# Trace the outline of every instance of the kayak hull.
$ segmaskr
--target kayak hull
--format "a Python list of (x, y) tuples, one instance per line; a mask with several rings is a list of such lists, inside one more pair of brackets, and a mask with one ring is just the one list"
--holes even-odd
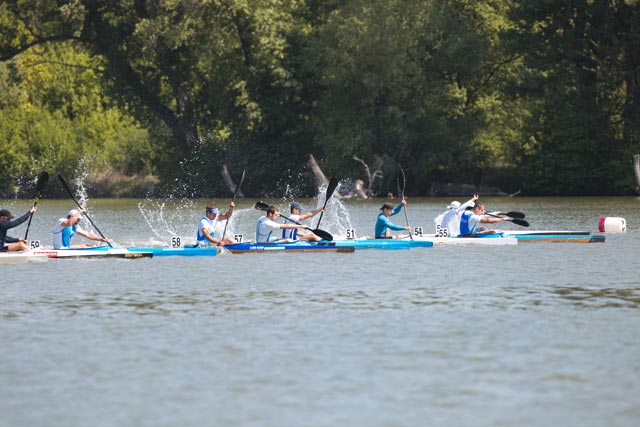
[(567, 243), (605, 243), (605, 235), (593, 235), (587, 231), (540, 230), (538, 231), (533, 231), (509, 231), (508, 235), (512, 236), (521, 242), (544, 242)]
[(178, 248), (156, 247), (128, 247), (127, 249), (132, 252), (149, 252), (153, 253), (154, 257), (161, 256), (215, 256), (221, 251), (220, 247), (214, 246), (210, 247), (186, 247)]
[(40, 263), (48, 261), (48, 256), (36, 254), (32, 251), (26, 251), (24, 252), (0, 252), (0, 265), (11, 265), (15, 264), (36, 263)]
[(479, 235), (472, 237), (440, 237), (433, 234), (427, 234), (429, 235), (414, 236), (414, 240), (423, 241), (429, 241), (437, 245), (471, 246), (502, 246), (517, 245), (518, 241), (515, 237), (498, 234)]
[(360, 239), (346, 240), (336, 240), (332, 242), (339, 246), (353, 246), (357, 249), (377, 249), (390, 250), (409, 249), (419, 247), (432, 247), (435, 243), (427, 239), (419, 239), (414, 236), (413, 240), (409, 238), (393, 239), (376, 239), (365, 237)]
[(350, 253), (355, 251), (355, 246), (344, 246), (336, 245), (335, 242), (309, 242), (297, 241), (299, 242), (281, 243), (252, 243), (250, 242), (225, 245), (224, 249), (234, 254), (247, 253), (262, 253), (279, 252), (283, 253), (306, 252), (327, 252)]
[(70, 259), (85, 258), (89, 259), (110, 258), (137, 259), (144, 258), (151, 258), (154, 254), (151, 252), (135, 252), (131, 251), (126, 248), (113, 248), (106, 246), (98, 246), (100, 247), (72, 249), (40, 249), (34, 250), (35, 254), (57, 259)]

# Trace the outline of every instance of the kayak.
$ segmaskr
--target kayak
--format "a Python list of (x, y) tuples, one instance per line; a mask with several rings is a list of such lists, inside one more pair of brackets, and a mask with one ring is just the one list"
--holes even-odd
[(122, 258), (129, 259), (150, 258), (154, 256), (153, 252), (137, 252), (131, 251), (126, 248), (114, 248), (107, 246), (98, 246), (96, 247), (87, 248), (54, 249), (37, 249), (33, 251), (36, 255), (42, 255), (51, 258), (63, 259), (72, 258), (86, 258), (90, 259), (101, 258)]
[(128, 247), (127, 249), (132, 252), (151, 252), (155, 256), (215, 256), (221, 251), (220, 247), (214, 246), (209, 247), (182, 247), (178, 248), (158, 247)]
[(416, 239), (412, 240), (408, 238), (398, 239), (381, 239), (364, 238), (360, 239), (335, 240), (331, 243), (335, 243), (338, 246), (352, 246), (358, 249), (376, 249), (391, 250), (408, 249), (416, 247), (433, 247), (433, 242), (425, 240), (418, 240)]
[(552, 230), (540, 230), (538, 231), (507, 231), (508, 235), (515, 237), (518, 241), (527, 242), (556, 242), (579, 243), (605, 243), (605, 235), (593, 235), (587, 231), (574, 231)]
[(446, 237), (438, 236), (435, 234), (424, 234), (422, 235), (413, 237), (415, 241), (428, 241), (438, 245), (485, 246), (496, 246), (515, 245), (519, 242), (515, 237), (502, 234), (481, 234), (472, 236), (460, 237)]
[(364, 239), (342, 240), (334, 240), (332, 243), (339, 247), (343, 247), (352, 246), (358, 249), (379, 249), (388, 250), (411, 249), (411, 244), (408, 240), (394, 239), (372, 239), (362, 238)]
[(298, 252), (331, 252), (350, 253), (355, 251), (354, 245), (346, 246), (338, 245), (334, 242), (318, 242), (296, 241), (298, 242), (278, 243), (257, 243), (253, 242), (229, 244), (224, 246), (224, 249), (234, 254), (247, 253), (256, 253), (279, 252), (289, 253)]
[(45, 262), (48, 260), (48, 256), (36, 254), (32, 251), (25, 251), (23, 252), (0, 252), (0, 265), (22, 264), (25, 263), (38, 263)]

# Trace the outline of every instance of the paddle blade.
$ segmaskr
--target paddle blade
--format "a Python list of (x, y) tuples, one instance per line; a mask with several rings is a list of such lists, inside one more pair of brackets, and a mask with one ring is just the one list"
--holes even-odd
[(244, 180), (246, 170), (243, 170), (240, 180), (237, 186), (236, 187), (234, 194), (234, 200), (236, 199), (237, 195), (242, 184)]
[(476, 193), (477, 191), (478, 193), (483, 175), (483, 170), (479, 165), (474, 171), (473, 180)]
[[(337, 187), (339, 182), (339, 180), (335, 176), (330, 179), (330, 180), (328, 184), (324, 203), (323, 208), (324, 209), (326, 206), (329, 199), (330, 198)], [(324, 213), (323, 211), (320, 214), (320, 216), (316, 225), (316, 228), (319, 227), (321, 221)]]
[[(406, 177), (403, 168), (400, 168), (402, 176), (402, 186), (400, 191), (402, 199), (404, 196), (406, 185)], [(397, 182), (398, 188), (400, 188), (399, 177), (398, 180), (398, 184)]]
[(258, 202), (257, 201), (254, 207), (254, 208), (258, 210), (265, 211), (268, 209), (269, 205), (261, 201)]
[(326, 204), (326, 200), (328, 200), (332, 195), (335, 191), (339, 183), (339, 182), (338, 178), (334, 176), (329, 181), (326, 193), (325, 206)]
[(73, 193), (67, 181), (62, 175), (58, 173), (57, 176), (58, 179), (69, 194), (73, 197)]
[(45, 171), (42, 171), (38, 177), (36, 185), (36, 196), (38, 197), (42, 193), (48, 182), (49, 178), (49, 174)]
[(319, 237), (324, 240), (331, 241), (333, 240), (333, 236), (329, 233), (326, 231), (319, 229), (310, 230)]
[(514, 218), (510, 219), (510, 221), (517, 225), (519, 225), (525, 227), (529, 227), (530, 224), (526, 220), (518, 218)]
[(510, 211), (503, 215), (514, 218), (524, 219), (526, 216), (524, 213), (516, 211)]

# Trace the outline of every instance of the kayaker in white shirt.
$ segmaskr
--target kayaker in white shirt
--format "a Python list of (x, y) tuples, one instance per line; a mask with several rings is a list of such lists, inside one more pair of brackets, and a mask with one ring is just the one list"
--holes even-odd
[[(301, 222), (316, 215), (321, 212), (326, 211), (326, 209), (320, 208), (306, 212), (307, 213), (302, 214), (302, 205), (298, 202), (293, 201), (290, 206), (290, 212), (289, 219), (283, 220), (286, 225), (294, 222), (288, 220), (290, 219), (296, 222)], [(282, 237), (294, 240), (320, 241), (322, 239), (313, 233), (304, 233), (302, 232), (298, 233), (298, 229), (282, 229)]]
[(205, 215), (200, 221), (198, 226), (197, 235), (196, 247), (204, 247), (214, 245), (223, 246), (226, 244), (231, 244), (235, 242), (233, 237), (229, 236), (219, 239), (215, 237), (215, 230), (219, 220), (228, 220), (231, 216), (235, 205), (234, 201), (231, 201), (229, 210), (225, 213), (220, 213), (219, 209), (216, 208), (216, 203), (214, 202), (206, 206)]
[(277, 223), (276, 220), (280, 213), (278, 209), (272, 205), (266, 209), (266, 216), (262, 216), (258, 221), (256, 228), (256, 242), (260, 243), (273, 242), (289, 242), (294, 241), (290, 238), (279, 238), (275, 237), (280, 233), (274, 235), (274, 231), (293, 229), (308, 228), (307, 226), (290, 223), (286, 224)]

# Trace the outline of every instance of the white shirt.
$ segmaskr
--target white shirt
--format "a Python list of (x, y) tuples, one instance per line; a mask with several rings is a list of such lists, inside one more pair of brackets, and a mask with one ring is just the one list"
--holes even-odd
[(273, 231), (279, 230), (281, 225), (265, 216), (264, 216), (259, 219), (257, 224), (256, 231), (256, 241), (259, 243), (264, 243), (270, 240), (274, 240), (280, 236), (272, 236)]
[[(297, 240), (298, 229), (283, 229), (282, 232), (282, 238), (287, 238), (295, 240)], [(302, 216), (298, 214), (291, 214), (288, 218), (294, 221), (290, 221), (286, 219), (285, 220), (285, 224), (289, 223), (300, 222), (300, 217)]]
[(444, 214), (442, 218), (441, 224), (441, 228), (448, 230), (448, 236), (456, 236), (460, 234), (459, 227), (460, 221), (460, 217), (458, 214), (456, 209), (451, 209)]
[(203, 229), (207, 229), (209, 232), (211, 237), (213, 237), (215, 233), (215, 229), (218, 221), (216, 215), (216, 219), (212, 220), (205, 216), (200, 221), (198, 226), (197, 235), (197, 246), (207, 246), (213, 244), (206, 237), (202, 231)]

